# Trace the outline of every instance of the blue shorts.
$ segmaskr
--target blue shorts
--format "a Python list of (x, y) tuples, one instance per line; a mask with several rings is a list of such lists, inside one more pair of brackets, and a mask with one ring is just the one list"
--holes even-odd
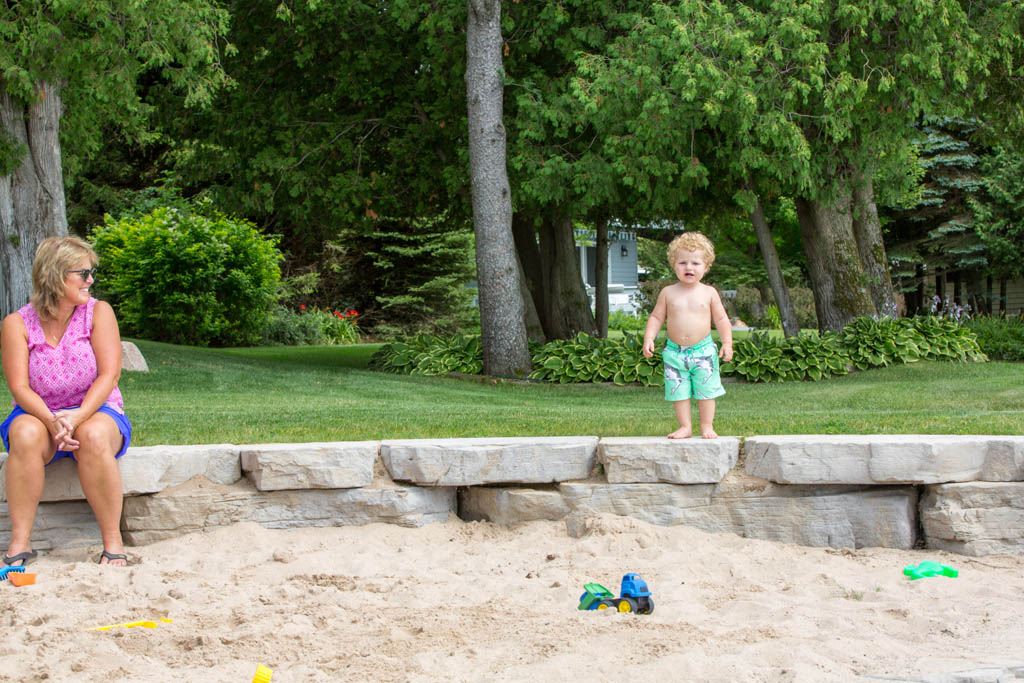
[[(128, 417), (105, 404), (99, 408), (97, 412), (106, 414), (113, 418), (122, 436), (122, 444), (120, 450), (115, 454), (115, 458), (120, 458), (126, 451), (130, 444), (132, 428)], [(16, 405), (12, 411), (0, 426), (0, 434), (5, 450), (9, 451), (9, 443), (8, 438), (10, 426), (14, 419), (21, 415), (28, 414), (22, 409)], [(72, 451), (57, 451), (52, 460), (46, 464), (51, 464), (64, 457), (68, 457), (77, 462)]]
[(698, 343), (687, 347), (681, 347), (669, 339), (663, 352), (665, 384), (665, 400), (674, 402), (691, 399), (702, 400), (712, 399), (724, 395), (725, 391), (721, 383), (719, 368), (718, 349), (709, 335)]

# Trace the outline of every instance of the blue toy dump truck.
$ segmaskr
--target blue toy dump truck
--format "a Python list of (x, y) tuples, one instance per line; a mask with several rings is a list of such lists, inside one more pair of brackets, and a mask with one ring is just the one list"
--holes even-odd
[(616, 599), (608, 589), (597, 583), (588, 583), (584, 585), (585, 593), (581, 595), (578, 610), (599, 610), (612, 609), (624, 613), (651, 614), (654, 609), (654, 604), (646, 582), (637, 573), (627, 573), (622, 577), (620, 596)]

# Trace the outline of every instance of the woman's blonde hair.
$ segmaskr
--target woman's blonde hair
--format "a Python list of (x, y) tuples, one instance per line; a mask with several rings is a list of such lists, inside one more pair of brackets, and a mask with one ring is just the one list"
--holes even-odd
[(58, 303), (65, 291), (66, 271), (76, 267), (83, 257), (88, 257), (93, 268), (98, 264), (98, 256), (88, 243), (76, 237), (51, 237), (42, 241), (36, 250), (32, 271), (33, 292), (30, 301), (41, 319), (55, 319), (58, 308)]
[(680, 251), (698, 251), (703, 253), (704, 259), (707, 267), (710, 268), (715, 259), (715, 252), (713, 244), (706, 236), (699, 232), (693, 231), (680, 234), (670, 243), (667, 250), (667, 254), (670, 266), (674, 266), (676, 254)]

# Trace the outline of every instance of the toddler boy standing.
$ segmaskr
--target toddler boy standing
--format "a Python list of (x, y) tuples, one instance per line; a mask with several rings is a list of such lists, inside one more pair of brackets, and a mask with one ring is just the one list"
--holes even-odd
[[(714, 247), (709, 239), (699, 232), (686, 232), (676, 237), (668, 247), (669, 261), (679, 281), (662, 289), (646, 325), (643, 347), (645, 357), (653, 357), (655, 340), (663, 325), (667, 320), (668, 340), (663, 354), (666, 400), (673, 402), (679, 426), (668, 438), (688, 438), (692, 436), (691, 397), (698, 402), (702, 438), (718, 438), (713, 426), (715, 398), (725, 394), (719, 375), (719, 357), (727, 362), (732, 359), (732, 331), (729, 319), (716, 289), (701, 282), (715, 259)], [(710, 336), (712, 320), (719, 333), (722, 345), (719, 351)]]

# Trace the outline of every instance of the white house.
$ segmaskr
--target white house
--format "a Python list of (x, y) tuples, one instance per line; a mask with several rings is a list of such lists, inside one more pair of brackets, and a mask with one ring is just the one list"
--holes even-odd
[[(609, 311), (622, 311), (634, 314), (637, 310), (632, 294), (637, 291), (638, 279), (638, 266), (637, 239), (635, 231), (624, 229), (609, 229), (608, 284)], [(574, 234), (579, 255), (581, 274), (593, 307), (595, 294), (597, 249), (595, 231), (577, 227)]]

